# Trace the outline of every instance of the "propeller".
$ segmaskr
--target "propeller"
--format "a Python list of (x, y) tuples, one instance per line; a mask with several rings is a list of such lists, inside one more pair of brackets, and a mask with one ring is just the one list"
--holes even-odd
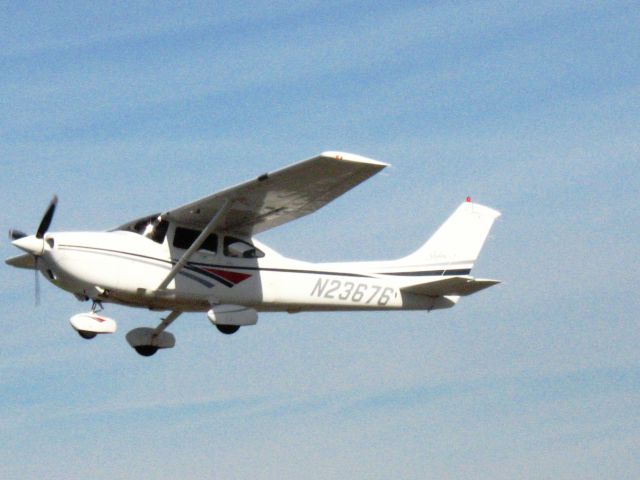
[(44, 237), (50, 226), (56, 209), (58, 198), (54, 195), (39, 225), (35, 235), (29, 235), (19, 230), (15, 229), (9, 230), (9, 237), (13, 245), (30, 254), (34, 257), (35, 267), (35, 304), (39, 306), (40, 300), (40, 285), (38, 272), (39, 270), (39, 259), (44, 251), (45, 246)]
[(54, 195), (43, 217), (39, 226), (36, 234), (36, 238), (43, 239), (44, 235), (49, 228), (57, 205), (58, 197)]
[(15, 229), (11, 229), (10, 231), (9, 229), (9, 239), (13, 241), (27, 236), (27, 234), (19, 230)]
[(40, 282), (38, 261), (38, 257), (35, 257), (34, 281), (34, 303), (36, 307), (40, 305), (41, 294), (40, 293)]

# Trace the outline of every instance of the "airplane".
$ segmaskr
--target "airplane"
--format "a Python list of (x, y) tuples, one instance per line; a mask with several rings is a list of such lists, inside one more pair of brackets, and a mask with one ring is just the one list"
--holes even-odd
[(152, 356), (159, 350), (174, 347), (176, 338), (165, 329), (184, 312), (206, 312), (208, 319), (223, 334), (234, 334), (240, 327), (256, 325), (259, 312), (429, 310), (452, 308), (462, 298), (501, 282), (494, 280), (473, 278), (470, 272), (499, 212), (474, 202), (468, 197), (417, 251), (398, 260), (331, 263), (312, 263), (285, 257), (257, 240), (255, 235), (312, 213), (385, 168), (388, 164), (350, 153), (325, 152), (317, 156), (269, 173), (171, 210), (139, 218), (107, 231), (48, 233), (59, 199), (53, 197), (34, 235), (15, 230), (8, 232), (12, 244), (26, 253), (5, 260), (8, 265), (41, 273), (53, 285), (73, 294), (79, 300), (92, 302), (91, 312), (71, 316), (70, 324), (85, 339), (116, 332), (116, 321), (102, 314), (104, 302), (168, 312), (156, 328), (138, 327), (127, 333), (126, 340), (141, 356)]

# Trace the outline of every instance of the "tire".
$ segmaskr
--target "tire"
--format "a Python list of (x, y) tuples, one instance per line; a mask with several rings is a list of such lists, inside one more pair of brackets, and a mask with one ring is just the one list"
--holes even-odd
[(222, 333), (226, 335), (230, 335), (235, 333), (239, 330), (240, 326), (238, 325), (228, 325), (216, 324), (217, 329)]
[(158, 347), (153, 346), (149, 345), (141, 345), (134, 347), (136, 351), (136, 352), (142, 356), (149, 357), (153, 355), (157, 352), (158, 348)]

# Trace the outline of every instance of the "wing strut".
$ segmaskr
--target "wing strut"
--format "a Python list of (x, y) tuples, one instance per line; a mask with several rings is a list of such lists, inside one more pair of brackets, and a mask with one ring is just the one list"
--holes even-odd
[(186, 264), (190, 258), (200, 247), (206, 239), (221, 222), (223, 220), (226, 213), (231, 205), (232, 201), (228, 199), (226, 199), (222, 206), (210, 221), (193, 243), (174, 266), (162, 283), (158, 286), (157, 290), (164, 290)]

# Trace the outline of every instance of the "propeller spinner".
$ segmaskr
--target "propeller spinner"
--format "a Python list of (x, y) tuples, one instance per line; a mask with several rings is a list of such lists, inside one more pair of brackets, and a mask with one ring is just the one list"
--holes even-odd
[(44, 236), (51, 224), (58, 200), (57, 196), (54, 195), (39, 225), (35, 235), (28, 235), (21, 231), (16, 229), (9, 230), (9, 237), (12, 241), (12, 244), (20, 249), (37, 257), (41, 255), (44, 250)]
[(35, 235), (28, 235), (19, 230), (13, 229), (9, 231), (9, 237), (13, 245), (29, 254), (33, 255), (35, 265), (35, 289), (36, 305), (39, 304), (40, 291), (38, 278), (38, 260), (44, 251), (45, 245), (44, 236), (49, 228), (57, 205), (58, 197), (54, 195), (39, 225)]

